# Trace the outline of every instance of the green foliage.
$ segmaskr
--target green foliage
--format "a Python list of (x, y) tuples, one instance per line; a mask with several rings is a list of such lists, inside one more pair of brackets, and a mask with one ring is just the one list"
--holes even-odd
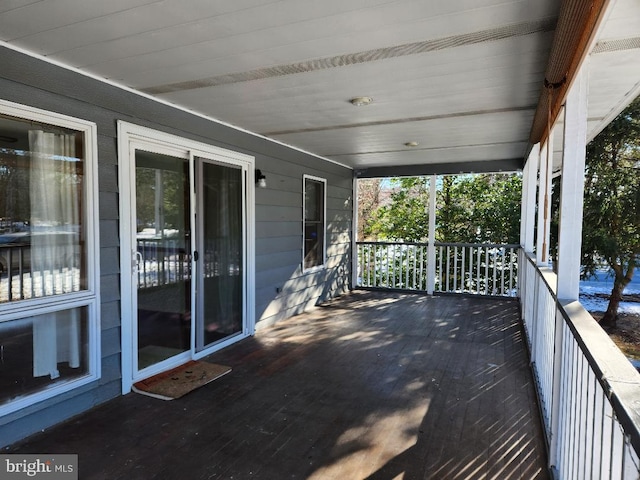
[(584, 276), (590, 276), (605, 262), (610, 266), (615, 275), (613, 288), (608, 309), (603, 319), (604, 323), (614, 323), (618, 304), (625, 286), (631, 281), (640, 252), (640, 97), (612, 121), (587, 147), (584, 198), (582, 258)]
[(518, 243), (522, 179), (520, 175), (492, 174), (445, 176), (438, 194), (437, 240), (445, 242), (490, 243)]
[(425, 241), (428, 236), (428, 212), (429, 190), (429, 179), (425, 177), (412, 177), (408, 178), (392, 178), (390, 182), (391, 192), (389, 202), (377, 208), (371, 215), (364, 232), (370, 236), (375, 235), (379, 240), (402, 241)]
[[(181, 229), (184, 224), (185, 187), (184, 182), (186, 177), (182, 173), (168, 170), (160, 170), (151, 168), (137, 167), (136, 172), (136, 207), (137, 223), (139, 229), (151, 227), (173, 229)], [(164, 216), (164, 225), (155, 225), (156, 217), (156, 190), (159, 186), (157, 181), (162, 181), (162, 199), (161, 210)], [(159, 170), (161, 174), (159, 180), (156, 175)]]
[[(521, 194), (521, 175), (482, 174), (480, 175), (460, 175), (439, 177), (437, 185), (436, 241), (447, 242), (482, 243), (518, 243)], [(367, 237), (393, 241), (427, 241), (428, 235), (429, 177), (411, 177), (409, 178), (393, 178), (389, 180), (390, 194), (388, 200), (371, 212), (368, 218), (362, 219), (365, 223), (364, 232)]]
[(590, 275), (599, 265), (599, 259), (605, 259), (611, 267), (620, 266), (625, 267), (640, 254), (640, 99), (638, 99), (610, 123), (587, 147), (584, 202), (583, 246), (582, 250), (585, 273)]

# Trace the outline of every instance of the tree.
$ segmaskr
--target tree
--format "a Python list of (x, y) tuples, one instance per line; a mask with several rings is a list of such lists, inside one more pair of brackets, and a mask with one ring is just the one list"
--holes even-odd
[(413, 242), (427, 241), (428, 233), (428, 224), (429, 181), (428, 177), (397, 177), (389, 180), (391, 191), (389, 201), (372, 211), (368, 223), (366, 232), (370, 235), (376, 234), (379, 239), (386, 240)]
[(624, 289), (631, 281), (640, 256), (640, 97), (619, 115), (587, 146), (585, 178), (582, 255), (583, 276), (590, 277), (604, 263), (610, 267), (614, 276), (614, 283), (606, 312), (600, 322), (604, 326), (615, 326), (618, 308)]
[(374, 179), (362, 179), (358, 180), (358, 208), (357, 237), (358, 241), (363, 241), (372, 235), (371, 222), (372, 216), (376, 212), (380, 205), (381, 183), (381, 179), (376, 178)]
[(506, 174), (480, 174), (476, 175), (466, 175), (448, 176), (443, 178), (438, 197), (438, 221), (437, 240), (447, 242), (515, 244), (519, 242), (519, 226), (522, 180), (520, 175)]
[[(439, 177), (437, 184), (437, 220), (436, 240), (443, 242), (480, 243), (518, 243), (521, 194), (521, 176), (502, 174), (481, 174), (477, 175), (452, 175)], [(366, 212), (360, 207), (359, 215), (364, 229), (364, 236), (387, 240), (411, 242), (425, 242), (428, 236), (429, 177), (405, 177), (388, 179), (389, 196), (388, 201), (382, 199), (384, 189), (377, 190), (378, 208), (364, 198)], [(358, 196), (363, 199), (363, 193)]]

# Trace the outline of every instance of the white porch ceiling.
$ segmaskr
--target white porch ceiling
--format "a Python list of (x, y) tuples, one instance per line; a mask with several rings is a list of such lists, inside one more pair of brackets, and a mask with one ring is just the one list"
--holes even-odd
[[(469, 170), (483, 162), (524, 159), (559, 9), (557, 0), (451, 0), (446, 2), (417, 0), (113, 0), (103, 2), (80, 0), (8, 0), (0, 4), (0, 39), (13, 46), (157, 97), (180, 106), (297, 147), (357, 169), (457, 162)], [(636, 0), (613, 1), (591, 59), (589, 121), (590, 135), (602, 127), (640, 91), (640, 3)], [(371, 96), (373, 104), (354, 108), (347, 100), (356, 96)], [(403, 145), (410, 140), (420, 143), (416, 148)]]

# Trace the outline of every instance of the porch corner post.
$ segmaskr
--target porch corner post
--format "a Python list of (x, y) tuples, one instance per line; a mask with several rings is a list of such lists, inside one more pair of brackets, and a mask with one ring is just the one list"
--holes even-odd
[(436, 262), (435, 247), (436, 215), (436, 175), (434, 174), (430, 176), (429, 201), (429, 228), (427, 254), (427, 293), (431, 295), (434, 293), (435, 289)]
[(355, 289), (358, 285), (358, 271), (359, 267), (357, 242), (358, 230), (358, 177), (354, 170), (352, 189), (352, 224), (351, 247), (351, 252), (352, 256), (351, 263), (351, 290)]
[[(563, 159), (560, 198), (558, 247), (557, 299), (562, 300), (578, 301), (581, 263), (581, 248), (583, 208), (584, 177), (586, 153), (588, 90), (588, 59), (586, 59), (576, 77), (574, 82), (567, 95), (565, 110)], [(562, 368), (564, 319), (556, 308), (556, 318), (551, 427), (549, 461), (551, 466), (557, 466), (561, 462), (560, 453), (562, 442), (560, 427), (560, 416), (561, 400), (563, 388)]]
[(584, 63), (582, 70), (577, 77), (567, 97), (565, 109), (564, 138), (564, 151), (561, 180), (558, 243), (558, 271), (557, 298), (567, 300), (578, 300), (581, 263), (581, 243), (582, 237), (583, 203), (586, 151), (588, 87), (587, 76), (585, 70), (586, 66)]
[(538, 266), (545, 267), (549, 264), (550, 223), (551, 201), (551, 179), (553, 164), (553, 156), (554, 132), (555, 128), (551, 128), (546, 143), (540, 148), (540, 172), (538, 192), (538, 213), (536, 251), (536, 262)]
[(540, 151), (540, 144), (536, 143), (532, 148), (529, 154), (527, 161), (523, 170), (522, 189), (521, 219), (520, 240), (521, 245), (525, 252), (529, 253), (533, 253), (534, 249), (534, 236), (535, 222), (537, 177), (539, 165)]

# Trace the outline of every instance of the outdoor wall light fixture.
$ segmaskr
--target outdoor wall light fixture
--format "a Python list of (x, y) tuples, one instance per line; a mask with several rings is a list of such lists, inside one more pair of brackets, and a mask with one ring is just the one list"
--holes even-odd
[(414, 141), (408, 141), (410, 142), (406, 142), (404, 145), (408, 147), (416, 147), (420, 144), (418, 142)]
[(258, 169), (256, 170), (255, 171), (255, 181), (256, 185), (260, 188), (267, 188), (266, 177), (262, 172)]

